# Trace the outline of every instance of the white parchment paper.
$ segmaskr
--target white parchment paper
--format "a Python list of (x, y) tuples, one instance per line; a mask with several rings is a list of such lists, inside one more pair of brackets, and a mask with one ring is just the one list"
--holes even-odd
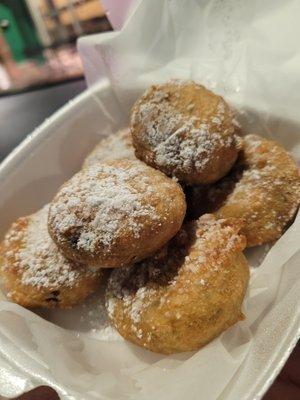
[[(251, 266), (251, 280), (244, 306), (246, 320), (237, 324), (198, 352), (180, 354), (166, 357), (143, 350), (125, 341), (109, 330), (103, 304), (103, 294), (101, 290), (84, 304), (71, 311), (41, 311), (36, 314), (3, 300), (0, 304), (0, 394), (15, 395), (38, 384), (48, 384), (56, 389), (63, 399), (85, 400), (100, 399), (161, 399), (166, 400), (187, 399), (259, 399), (276, 374), (299, 335), (300, 319), (299, 305), (300, 279), (299, 268), (300, 216), (276, 244), (245, 251)], [(237, 109), (239, 120), (246, 133), (253, 132), (277, 139), (300, 161), (300, 75), (299, 26), (300, 4), (297, 0), (240, 1), (236, 0), (144, 0), (138, 5), (122, 31), (84, 38), (79, 43), (88, 83), (92, 85), (100, 80), (108, 79), (117, 106), (106, 109), (108, 125), (112, 131), (118, 126), (127, 124), (130, 108), (137, 97), (150, 84), (172, 78), (192, 78), (222, 95)], [(105, 108), (105, 99), (96, 102)]]

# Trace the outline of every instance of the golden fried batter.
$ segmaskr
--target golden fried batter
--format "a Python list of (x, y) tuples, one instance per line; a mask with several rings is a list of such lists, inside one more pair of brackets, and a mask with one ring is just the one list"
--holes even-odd
[(132, 139), (131, 134), (129, 128), (126, 128), (115, 133), (100, 141), (86, 158), (83, 164), (83, 168), (88, 167), (93, 164), (108, 160), (123, 159), (121, 158), (135, 159), (134, 149), (132, 143)]
[(207, 214), (198, 220), (187, 223), (167, 246), (151, 258), (133, 266), (113, 271), (109, 280), (107, 292), (107, 308), (112, 323), (123, 337), (134, 343), (156, 352), (168, 354), (199, 349), (232, 325), (243, 318), (241, 307), (249, 279), (249, 270), (247, 262), (242, 252), (246, 243), (245, 237), (239, 234), (241, 223), (239, 219), (216, 220), (214, 216)]
[(62, 186), (50, 206), (48, 223), (50, 235), (58, 246), (68, 258), (84, 263), (101, 267), (118, 267), (131, 264), (148, 256), (160, 248), (176, 234), (180, 228), (186, 211), (185, 197), (181, 188), (177, 183), (160, 172), (146, 165), (138, 160), (123, 159), (104, 162), (100, 164), (94, 164), (78, 173)]
[(24, 307), (69, 308), (79, 303), (98, 288), (101, 281), (102, 273), (93, 269), (68, 260), (62, 255), (48, 234), (47, 226), (48, 206), (45, 206), (42, 210), (30, 216), (20, 218), (12, 225), (0, 247), (0, 260), (1, 264), (0, 273), (8, 298)]
[(131, 130), (136, 156), (148, 164), (162, 171), (168, 175), (177, 177), (181, 182), (191, 184), (212, 183), (224, 176), (230, 169), (236, 160), (238, 152), (238, 142), (235, 134), (236, 126), (232, 111), (222, 97), (216, 95), (202, 86), (190, 81), (181, 81), (175, 80), (164, 84), (151, 86), (135, 104), (132, 111), (131, 120)]
[(205, 212), (214, 212), (218, 218), (236, 217), (245, 220), (245, 225), (241, 232), (246, 236), (248, 247), (264, 244), (278, 239), (292, 220), (299, 206), (300, 198), (300, 181), (298, 168), (290, 155), (276, 142), (253, 134), (245, 136), (241, 157), (231, 173), (221, 181), (211, 186), (192, 189), (189, 198), (193, 217)]

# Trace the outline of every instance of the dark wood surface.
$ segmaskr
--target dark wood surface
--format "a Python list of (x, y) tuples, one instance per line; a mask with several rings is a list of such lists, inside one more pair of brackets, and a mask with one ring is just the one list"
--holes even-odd
[[(0, 161), (24, 138), (36, 127), (41, 123), (55, 111), (86, 88), (84, 80), (74, 81), (45, 89), (41, 89), (21, 94), (4, 97), (0, 97)], [(279, 376), (264, 397), (264, 400), (300, 400), (300, 346), (298, 344)], [(32, 391), (17, 398), (20, 400), (57, 400), (59, 398), (53, 389), (42, 386)]]

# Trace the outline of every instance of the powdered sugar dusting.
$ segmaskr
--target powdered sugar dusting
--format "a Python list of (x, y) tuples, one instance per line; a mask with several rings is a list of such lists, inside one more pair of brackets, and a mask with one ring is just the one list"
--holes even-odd
[(104, 341), (122, 341), (124, 340), (122, 337), (115, 328), (109, 325), (107, 326), (105, 326), (99, 329), (93, 329), (90, 333), (91, 336), (99, 340)]
[(135, 159), (134, 150), (132, 145), (132, 141), (130, 132), (129, 128), (127, 128), (117, 132), (102, 140), (87, 157), (84, 162), (84, 167), (87, 167), (93, 164), (101, 162), (107, 160), (111, 160), (127, 158), (130, 159)]
[[(83, 267), (73, 262), (69, 261), (61, 254), (49, 235), (47, 228), (47, 219), (49, 206), (47, 205), (41, 210), (29, 218), (29, 222), (26, 230), (22, 231), (12, 228), (7, 235), (5, 239), (5, 245), (8, 247), (16, 241), (21, 241), (20, 249), (14, 255), (14, 265), (7, 263), (3, 268), (8, 268), (15, 267), (22, 276), (21, 281), (23, 285), (31, 285), (37, 287), (52, 287), (54, 288), (63, 286), (72, 287), (76, 286), (79, 278), (86, 274), (93, 274), (96, 272), (91, 268)], [(12, 254), (6, 254), (9, 258)]]
[(154, 307), (157, 312), (163, 312), (166, 318), (174, 318), (173, 312), (176, 311), (175, 319), (181, 319), (182, 315), (174, 305), (169, 310), (168, 306), (172, 300), (172, 296), (184, 293), (188, 296), (195, 286), (197, 291), (206, 290), (209, 286), (214, 284), (214, 276), (219, 270), (227, 258), (237, 251), (242, 251), (245, 246), (245, 240), (238, 233), (240, 226), (225, 220), (217, 220), (210, 215), (206, 215), (201, 218), (199, 222), (195, 221), (185, 226), (168, 245), (154, 256), (131, 267), (114, 270), (110, 277), (108, 287), (107, 306), (108, 314), (113, 322), (122, 327), (122, 319), (115, 318), (116, 307), (122, 307), (122, 315), (126, 315), (130, 320), (131, 324), (130, 329), (135, 336), (145, 342), (151, 341), (152, 335), (156, 328), (154, 323), (152, 327), (147, 326), (147, 331), (143, 329), (143, 317), (146, 312)]
[[(235, 147), (235, 138), (233, 124), (231, 130), (224, 129), (224, 132), (220, 133), (220, 129), (225, 117), (225, 107), (223, 101), (218, 104), (216, 114), (212, 116), (210, 120), (198, 117), (192, 113), (188, 113), (184, 115), (178, 111), (172, 102), (169, 101), (169, 94), (158, 88), (153, 92), (149, 89), (137, 104), (132, 115), (132, 125), (140, 124), (143, 128), (141, 134), (143, 143), (148, 143), (154, 153), (155, 163), (162, 168), (166, 168), (171, 173), (176, 175), (176, 173), (183, 170), (187, 173), (191, 173), (194, 169), (202, 171), (212, 160), (217, 149), (221, 148), (230, 148)], [(192, 82), (171, 81), (181, 87)], [(187, 105), (187, 110), (192, 112), (195, 106), (194, 102)]]
[(158, 219), (155, 208), (145, 201), (145, 196), (154, 194), (150, 179), (145, 172), (145, 166), (139, 161), (119, 165), (101, 164), (93, 165), (77, 174), (60, 190), (50, 209), (50, 221), (59, 239), (63, 241), (65, 233), (71, 230), (77, 230), (76, 247), (87, 251), (94, 251), (97, 246), (101, 245), (105, 251), (109, 251), (116, 238), (126, 226), (126, 230), (135, 238), (139, 238), (142, 227), (142, 221), (145, 217), (153, 221)]
[[(265, 139), (256, 135), (247, 135), (244, 139), (244, 170), (241, 178), (236, 184), (233, 192), (229, 196), (226, 202), (233, 206), (241, 207), (241, 202), (251, 198), (252, 200), (244, 211), (247, 222), (253, 221), (257, 224), (256, 229), (262, 229), (266, 232), (275, 232), (274, 237), (280, 233), (285, 225), (293, 216), (300, 202), (300, 180), (296, 165), (287, 152), (274, 142)], [(263, 226), (260, 226), (260, 221), (264, 221)]]

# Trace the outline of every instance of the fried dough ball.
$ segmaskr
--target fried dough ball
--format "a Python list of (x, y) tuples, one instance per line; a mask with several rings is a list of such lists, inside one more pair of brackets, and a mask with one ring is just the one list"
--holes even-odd
[(223, 98), (213, 93), (202, 86), (190, 81), (181, 81), (175, 80), (164, 84), (151, 86), (135, 104), (132, 110), (131, 121), (131, 130), (136, 156), (146, 163), (162, 171), (168, 175), (177, 177), (179, 181), (189, 184), (205, 184), (214, 182), (223, 177), (230, 170), (237, 158), (238, 150), (238, 141), (235, 132), (237, 127), (231, 110)]
[(211, 186), (192, 189), (192, 196), (188, 196), (192, 211), (193, 217), (197, 217), (196, 213), (198, 204), (198, 215), (207, 212), (214, 212), (218, 218), (234, 217), (241, 218), (246, 222), (242, 232), (247, 237), (247, 247), (255, 246), (274, 241), (280, 237), (288, 225), (294, 218), (300, 203), (300, 180), (298, 168), (294, 161), (287, 151), (274, 141), (266, 139), (257, 135), (246, 135), (243, 141), (243, 150), (237, 164), (229, 175), (219, 182)]
[(49, 235), (47, 227), (48, 205), (35, 214), (20, 218), (9, 229), (0, 248), (0, 257), (1, 265), (0, 274), (9, 299), (27, 308), (41, 307), (50, 308), (58, 307), (63, 309), (71, 307), (79, 303), (98, 288), (102, 277), (101, 271), (90, 268), (68, 260), (61, 254)]
[(107, 310), (112, 323), (123, 337), (136, 344), (158, 353), (169, 354), (199, 349), (238, 321), (244, 318), (241, 309), (249, 278), (249, 270), (247, 262), (242, 252), (246, 243), (245, 237), (239, 234), (241, 223), (239, 219), (216, 220), (214, 216), (208, 214), (195, 221), (187, 222), (172, 241), (153, 257), (127, 268), (114, 270), (109, 279), (106, 297)]
[(92, 165), (78, 173), (63, 185), (52, 202), (49, 212), (48, 224), (50, 234), (58, 246), (68, 258), (91, 265), (105, 267), (118, 267), (131, 264), (148, 256), (160, 248), (174, 236), (180, 228), (185, 215), (186, 208), (185, 197), (180, 185), (160, 172), (146, 165), (138, 160), (114, 160)]
[(120, 159), (125, 158), (131, 159), (135, 159), (134, 149), (132, 143), (132, 139), (131, 134), (129, 128), (126, 128), (115, 133), (100, 141), (86, 158), (83, 164), (83, 168), (88, 167), (93, 164), (108, 160)]

